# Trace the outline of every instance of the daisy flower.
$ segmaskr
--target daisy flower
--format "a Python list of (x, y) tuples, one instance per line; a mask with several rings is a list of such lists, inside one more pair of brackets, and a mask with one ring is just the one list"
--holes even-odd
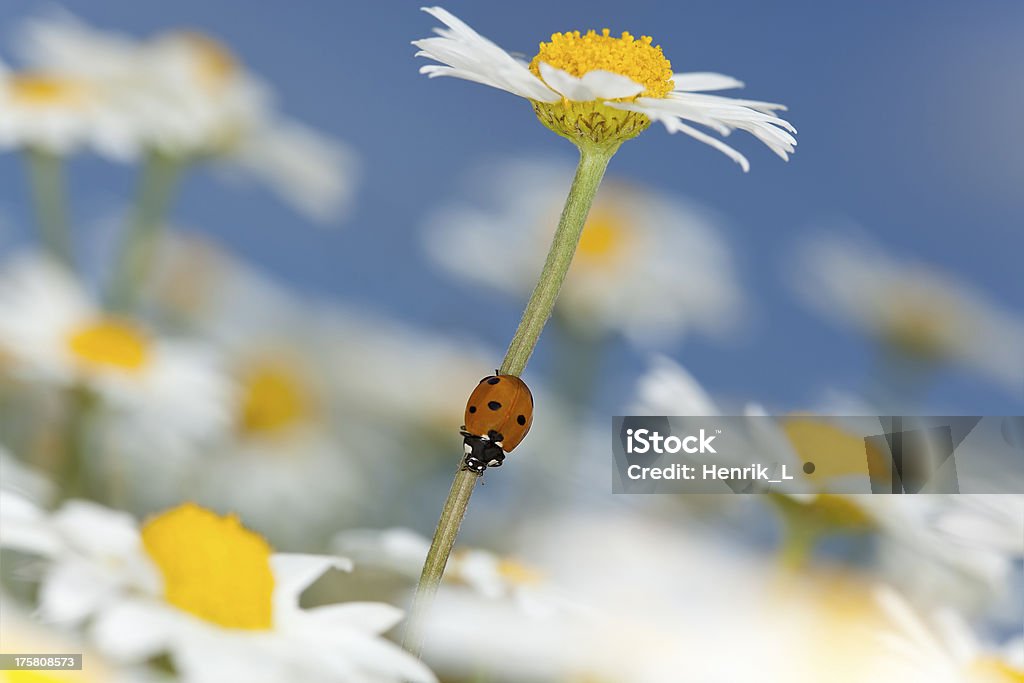
[(9, 69), (0, 61), (0, 150), (27, 149), (62, 156), (86, 147), (121, 160), (132, 155), (132, 142), (124, 131), (125, 122), (100, 84), (89, 79), (55, 71), (29, 69), (17, 71)]
[(135, 320), (110, 316), (94, 303), (67, 271), (49, 260), (33, 255), (22, 255), (8, 262), (0, 272), (0, 349), (14, 361), (13, 372), (37, 382), (68, 389), (83, 387), (98, 395), (107, 405), (133, 418), (130, 422), (172, 439), (199, 440), (219, 431), (225, 424), (228, 386), (211, 352), (195, 344), (158, 338)]
[[(762, 407), (752, 404), (745, 407), (748, 445), (735, 462), (722, 461), (724, 465), (747, 466), (753, 453), (761, 462), (785, 464), (803, 492), (776, 499), (781, 508), (827, 530), (844, 530), (876, 534), (880, 573), (917, 600), (927, 604), (955, 604), (975, 610), (1004, 597), (1024, 551), (1024, 496), (1006, 494), (908, 495), (874, 495), (859, 493), (819, 493), (824, 490), (870, 491), (863, 439), (843, 428), (843, 420), (796, 414), (790, 417), (768, 418)], [(629, 411), (636, 415), (711, 416), (726, 413), (687, 370), (667, 357), (658, 357), (638, 385), (636, 401)], [(1006, 469), (990, 473), (971, 470), (971, 457), (960, 460), (962, 484), (971, 479), (980, 489), (997, 490), (990, 477), (1006, 477)], [(813, 460), (815, 469), (808, 474), (801, 466)], [(960, 447), (970, 447), (969, 438)]]
[(187, 497), (214, 509), (239, 513), (251, 527), (282, 548), (319, 547), (337, 530), (336, 520), (352, 511), (365, 490), (363, 465), (340, 436), (345, 430), (335, 396), (338, 386), (323, 370), (323, 358), (334, 351), (335, 335), (326, 330), (319, 307), (303, 300), (271, 278), (200, 237), (171, 234), (160, 243), (154, 275), (145, 294), (147, 308), (169, 328), (184, 330), (215, 351), (229, 388), (224, 405), (225, 427), (203, 444), (202, 458), (191, 458), (182, 468), (170, 469), (168, 455), (138, 441), (124, 443), (122, 468), (131, 475), (130, 492), (137, 495), (136, 511), (152, 511)]
[(743, 155), (714, 136), (689, 124), (696, 124), (724, 136), (737, 129), (749, 132), (785, 160), (795, 149), (794, 127), (774, 113), (785, 109), (784, 105), (712, 95), (708, 92), (741, 87), (743, 83), (729, 76), (708, 72), (674, 73), (660, 46), (654, 45), (651, 36), (636, 38), (627, 32), (614, 37), (609, 30), (555, 33), (548, 42), (541, 42), (537, 53), (528, 63), (503, 50), (442, 7), (423, 8), (447, 27), (436, 29), (437, 36), (412, 42), (420, 50), (417, 54), (439, 63), (421, 67), (420, 72), (432, 77), (451, 76), (487, 85), (527, 99), (543, 125), (580, 146), (614, 147), (646, 130), (653, 120), (662, 123), (670, 133), (682, 132), (719, 150), (748, 170), (750, 165)]
[(23, 463), (8, 451), (4, 446), (0, 444), (0, 489), (15, 492), (31, 500), (43, 503), (53, 500), (55, 493), (55, 488), (43, 473)]
[(69, 634), (57, 631), (37, 622), (18, 605), (12, 597), (0, 592), (0, 600), (5, 608), (0, 613), (0, 640), (8, 652), (31, 653), (44, 656), (59, 656), (71, 653), (81, 653), (82, 670), (19, 671), (15, 670), (0, 670), (0, 683), (171, 683), (174, 679), (164, 673), (160, 673), (140, 667), (122, 667), (103, 658), (99, 653), (83, 647), (83, 643)]
[[(462, 548), (451, 556), (445, 568), (444, 579), (450, 586), (464, 586), (483, 598), (494, 600), (509, 598), (526, 611), (540, 613), (549, 611), (556, 606), (556, 599), (548, 590), (546, 577), (540, 570), (511, 557), (502, 556), (480, 548)], [(332, 548), (337, 552), (353, 559), (359, 568), (391, 572), (413, 582), (418, 579), (430, 545), (430, 540), (411, 530), (402, 527), (382, 530), (356, 529), (337, 533), (332, 542)]]
[[(748, 680), (810, 683), (824, 680), (858, 683), (868, 680), (900, 680), (864, 676), (893, 655), (872, 643), (887, 625), (884, 612), (872, 598), (875, 585), (854, 574), (835, 572), (786, 573), (688, 523), (683, 534), (677, 519), (663, 524), (617, 507), (613, 512), (590, 509), (576, 514), (547, 514), (529, 524), (522, 537), (530, 539), (529, 550), (576, 601), (588, 609), (532, 615), (503, 602), (486, 601), (467, 593), (443, 592), (426, 625), (431, 640), (426, 658), (441, 676), (456, 678), (481, 670), (520, 680), (583, 680), (653, 682), (680, 680), (719, 683)], [(474, 633), (489, 635), (487, 650), (464, 647)]]
[(380, 636), (399, 622), (402, 611), (382, 603), (341, 603), (308, 609), (299, 607), (299, 595), (329, 569), (351, 570), (350, 561), (337, 557), (275, 553), (263, 538), (243, 527), (235, 516), (222, 516), (188, 503), (152, 517), (139, 528), (130, 516), (89, 503), (72, 500), (52, 515), (51, 526), (64, 542), (63, 549), (49, 558), (40, 585), (39, 609), (43, 619), (70, 625), (83, 624), (98, 650), (115, 660), (134, 664), (166, 653), (183, 681), (207, 682), (237, 680), (269, 683), (284, 680), (325, 681), (435, 681), (434, 677), (420, 662)]
[(839, 237), (822, 237), (809, 241), (798, 250), (798, 276), (794, 280), (795, 289), (811, 307), (825, 317), (866, 334), (888, 349), (904, 357), (937, 364), (958, 364), (1018, 392), (1024, 381), (1024, 318), (1000, 306), (968, 284), (925, 264), (901, 260), (877, 246)]
[[(576, 328), (598, 335), (618, 331), (640, 344), (669, 341), (692, 330), (720, 336), (734, 328), (740, 317), (743, 297), (729, 247), (720, 236), (718, 218), (700, 207), (621, 181), (604, 179), (581, 236), (568, 277), (560, 293), (559, 315), (567, 316)], [(448, 272), (514, 295), (526, 295), (532, 289), (572, 176), (572, 170), (554, 162), (536, 160), (503, 163), (474, 174), (471, 196), (483, 198), (483, 205), (465, 203), (442, 208), (430, 219), (424, 236), (428, 254)], [(505, 246), (502, 259), (490, 258), (497, 242)], [(466, 264), (488, 262), (488, 268), (466, 268)]]
[(1024, 680), (1024, 639), (1019, 637), (1006, 644), (1005, 648), (993, 647), (979, 641), (958, 613), (947, 610), (939, 610), (928, 619), (917, 613), (892, 590), (880, 589), (876, 597), (893, 627), (876, 636), (881, 647), (892, 654), (891, 660), (874, 674), (885, 679), (911, 683), (1018, 683)]
[(245, 68), (235, 54), (213, 37), (196, 32), (174, 31), (143, 40), (92, 28), (66, 12), (26, 21), (20, 36), (20, 50), (26, 62), (41, 70), (101, 84), (117, 111), (122, 114), (122, 128), (130, 134), (135, 153), (155, 152), (171, 158), (187, 160), (213, 159), (228, 162), (222, 167), (230, 174), (257, 178), (297, 208), (319, 221), (333, 218), (343, 213), (352, 197), (356, 167), (354, 154), (343, 144), (281, 117), (274, 106), (270, 88)]

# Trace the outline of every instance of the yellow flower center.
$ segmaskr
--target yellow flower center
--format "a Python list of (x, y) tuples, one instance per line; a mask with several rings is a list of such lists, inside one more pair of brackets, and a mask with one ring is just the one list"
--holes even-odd
[(512, 585), (523, 587), (528, 586), (533, 586), (541, 584), (544, 578), (543, 574), (534, 568), (526, 565), (516, 560), (509, 558), (500, 558), (497, 569), (500, 576)]
[(250, 434), (267, 434), (280, 431), (308, 420), (314, 411), (314, 400), (308, 386), (293, 365), (279, 358), (267, 358), (251, 364), (242, 374), (242, 393), (238, 419), (240, 430)]
[(617, 261), (629, 239), (626, 223), (617, 211), (598, 202), (588, 218), (578, 244), (574, 265), (606, 267)]
[(956, 316), (955, 308), (914, 292), (902, 292), (898, 291), (893, 293), (893, 299), (881, 331), (882, 340), (905, 353), (926, 360), (941, 360), (953, 352), (959, 332), (959, 321)]
[(660, 47), (653, 45), (651, 36), (643, 36), (638, 40), (626, 31), (619, 38), (611, 37), (609, 29), (604, 29), (600, 34), (592, 30), (583, 35), (578, 31), (552, 34), (550, 42), (540, 44), (538, 53), (530, 63), (530, 68), (536, 76), (540, 76), (539, 64), (543, 62), (579, 78), (591, 71), (602, 70), (626, 76), (645, 87), (642, 97), (664, 98), (674, 87), (672, 66)]
[[(550, 42), (541, 43), (538, 52), (529, 65), (532, 72), (540, 78), (540, 64), (545, 63), (579, 78), (591, 71), (604, 70), (625, 76), (644, 86), (643, 97), (664, 98), (674, 87), (672, 67), (659, 46), (653, 45), (651, 36), (642, 36), (638, 40), (626, 31), (616, 38), (605, 28), (600, 34), (592, 30), (583, 35), (578, 31), (552, 34)], [(577, 102), (564, 99), (554, 103), (533, 101), (534, 112), (546, 127), (578, 144), (616, 145), (637, 135), (650, 125), (649, 117), (639, 113), (623, 111), (608, 107), (600, 101)], [(630, 101), (633, 97), (618, 100)]]
[(129, 321), (112, 318), (103, 318), (85, 325), (74, 330), (67, 339), (68, 348), (81, 365), (92, 368), (113, 368), (136, 373), (145, 366), (150, 357), (150, 343), (145, 334)]
[(274, 580), (270, 565), (271, 547), (262, 537), (244, 528), (236, 515), (220, 516), (194, 504), (188, 503), (160, 514), (146, 523), (142, 530), (142, 540), (145, 551), (161, 572), (164, 583), (164, 596), (167, 602), (202, 619), (227, 628), (256, 630), (272, 628)]
[(969, 669), (969, 674), (967, 680), (978, 683), (1024, 683), (1024, 670), (1013, 666), (1008, 662), (992, 657), (984, 657), (973, 662)]
[(196, 75), (203, 86), (211, 90), (218, 90), (226, 86), (238, 74), (239, 66), (237, 58), (224, 44), (211, 36), (197, 31), (182, 31), (171, 34), (171, 40), (180, 41), (190, 52), (195, 61)]
[(40, 73), (22, 73), (10, 76), (7, 85), (12, 98), (22, 105), (39, 107), (54, 106), (76, 106), (86, 99), (87, 89), (83, 83), (71, 78)]
[(85, 683), (94, 679), (81, 671), (60, 671), (62, 672), (35, 670), (11, 670), (7, 671), (0, 671), (0, 681), (7, 683)]

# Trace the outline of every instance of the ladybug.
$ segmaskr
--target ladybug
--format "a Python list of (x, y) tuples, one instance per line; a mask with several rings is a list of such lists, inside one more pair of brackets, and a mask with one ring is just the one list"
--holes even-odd
[(517, 376), (496, 374), (482, 379), (469, 398), (465, 413), (465, 422), (461, 432), (464, 437), (465, 458), (463, 468), (481, 474), (489, 467), (497, 467), (501, 465), (506, 455), (520, 444), (532, 426), (533, 416), (533, 398), (528, 386)]

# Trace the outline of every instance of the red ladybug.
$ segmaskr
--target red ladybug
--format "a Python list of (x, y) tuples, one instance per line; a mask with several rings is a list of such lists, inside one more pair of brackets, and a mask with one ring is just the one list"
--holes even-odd
[(510, 375), (494, 375), (483, 378), (469, 398), (465, 413), (465, 423), (463, 427), (465, 457), (464, 468), (482, 474), (487, 467), (497, 467), (501, 465), (506, 455), (521, 443), (532, 425), (533, 417), (533, 397), (527, 385), (518, 377)]

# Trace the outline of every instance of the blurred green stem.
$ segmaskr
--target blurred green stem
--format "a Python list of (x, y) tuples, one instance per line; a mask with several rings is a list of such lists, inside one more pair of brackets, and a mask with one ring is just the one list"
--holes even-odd
[(136, 304), (138, 295), (147, 275), (152, 268), (167, 211), (183, 165), (180, 159), (157, 152), (151, 152), (145, 162), (138, 196), (127, 231), (124, 236), (120, 256), (108, 291), (108, 303), (112, 309), (124, 313), (129, 312)]
[[(580, 149), (580, 160), (544, 266), (499, 370), (499, 374), (521, 375), (551, 314), (560, 289), (569, 269), (589, 211), (608, 164), (618, 145), (610, 147), (589, 147)], [(437, 592), (446, 565), (479, 475), (464, 469), (460, 465), (440, 517), (415, 594), (404, 640), (404, 647), (418, 657), (423, 645), (422, 622)]]
[(73, 268), (73, 259), (70, 235), (68, 224), (62, 158), (54, 153), (40, 149), (29, 149), (26, 153), (34, 209), (41, 237), (45, 247), (56, 260), (69, 267)]
[(79, 385), (69, 389), (66, 400), (65, 435), (61, 450), (62, 455), (57, 480), (62, 500), (87, 496), (89, 487), (86, 478), (85, 460), (90, 450), (93, 423), (98, 406), (97, 397), (85, 386)]

